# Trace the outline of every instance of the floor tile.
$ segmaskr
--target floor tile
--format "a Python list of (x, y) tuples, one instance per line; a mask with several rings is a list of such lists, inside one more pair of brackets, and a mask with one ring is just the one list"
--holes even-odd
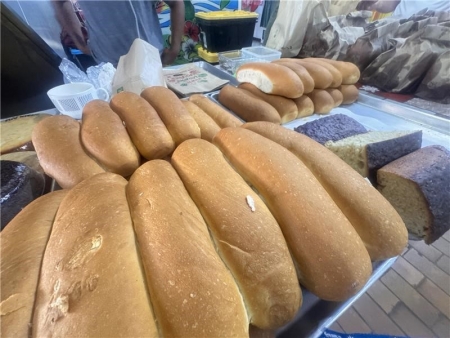
[(370, 328), (353, 308), (354, 307), (350, 307), (344, 314), (339, 317), (338, 322), (342, 329), (347, 333), (372, 333)]
[(343, 328), (339, 325), (337, 321), (335, 321), (332, 325), (328, 327), (331, 330), (338, 332), (344, 333), (344, 332)]
[(430, 338), (435, 336), (431, 330), (427, 328), (427, 326), (408, 309), (403, 303), (399, 303), (395, 308), (390, 315), (391, 319), (411, 338)]
[(419, 271), (412, 265), (402, 257), (398, 257), (396, 261), (393, 265), (392, 268), (400, 275), (411, 285), (415, 287), (415, 286), (419, 285), (421, 281), (425, 278), (423, 274)]
[(416, 290), (444, 315), (450, 320), (450, 296), (448, 295), (428, 279), (425, 279)]
[(436, 264), (439, 268), (445, 272), (445, 273), (450, 274), (450, 257), (448, 257), (445, 255), (443, 255), (437, 262)]
[(444, 317), (443, 317), (434, 325), (433, 330), (434, 334), (435, 333), (437, 337), (442, 338), (446, 338), (450, 337), (450, 322), (448, 318)]
[(441, 238), (434, 242), (431, 246), (438, 249), (441, 252), (447, 256), (450, 257), (450, 242), (445, 239), (441, 237)]
[(448, 241), (450, 242), (450, 230), (446, 232), (442, 237)]
[(410, 247), (414, 248), (415, 249), (424, 256), (428, 259), (433, 262), (435, 262), (444, 254), (432, 245), (428, 245), (422, 240), (420, 241), (409, 241)]
[(367, 292), (376, 303), (387, 313), (391, 312), (392, 309), (398, 304), (400, 300), (378, 279), (368, 290)]

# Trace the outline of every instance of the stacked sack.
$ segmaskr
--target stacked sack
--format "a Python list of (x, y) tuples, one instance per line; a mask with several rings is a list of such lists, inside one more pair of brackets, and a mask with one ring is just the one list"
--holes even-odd
[(242, 83), (236, 88), (229, 85), (224, 87), (219, 94), (219, 102), (242, 118), (245, 122), (264, 121), (278, 123), (286, 123), (298, 118), (304, 117), (314, 114), (326, 114), (339, 105), (353, 103), (358, 98), (358, 91), (354, 84), (358, 81), (360, 74), (359, 70), (353, 63), (324, 59), (307, 58), (305, 59), (282, 59), (266, 63), (249, 63), (240, 67), (236, 74), (237, 80)]

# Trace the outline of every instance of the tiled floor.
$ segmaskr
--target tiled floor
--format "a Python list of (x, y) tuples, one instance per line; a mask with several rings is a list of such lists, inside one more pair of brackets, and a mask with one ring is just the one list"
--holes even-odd
[(422, 241), (418, 242), (410, 241), (408, 248), (389, 270), (329, 328), (339, 332), (352, 333), (368, 333), (427, 338), (431, 337), (450, 338), (450, 231), (430, 246)]

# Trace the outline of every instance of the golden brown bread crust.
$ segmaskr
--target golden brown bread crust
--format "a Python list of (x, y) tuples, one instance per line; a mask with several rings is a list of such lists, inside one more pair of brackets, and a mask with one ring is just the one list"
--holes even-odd
[(305, 94), (309, 93), (314, 89), (315, 85), (314, 80), (306, 69), (306, 68), (297, 63), (292, 61), (292, 59), (284, 58), (281, 59), (272, 61), (272, 63), (280, 64), (281, 65), (290, 69), (295, 72), (302, 82), (304, 87), (304, 91), (303, 94)]
[(303, 95), (304, 89), (303, 83), (294, 71), (281, 65), (273, 63), (256, 62), (252, 63), (247, 63), (239, 67), (236, 73), (236, 77), (239, 82), (247, 82), (251, 83), (267, 94), (279, 95), (289, 98), (297, 98)]
[(298, 99), (294, 99), (294, 102), (297, 106), (298, 111), (298, 115), (297, 118), (300, 118), (309, 116), (313, 114), (314, 112), (314, 104), (312, 100), (306, 95), (304, 95)]
[(338, 89), (334, 88), (330, 88), (325, 90), (330, 94), (334, 101), (334, 107), (337, 107), (342, 104), (343, 100), (343, 96), (342, 92)]
[(44, 256), (36, 298), (32, 330), (34, 337), (154, 337), (158, 335), (145, 285), (145, 281), (136, 246), (132, 223), (125, 192), (126, 180), (121, 176), (110, 173), (102, 173), (82, 182), (67, 193), (58, 210)]
[(317, 64), (327, 69), (331, 74), (333, 78), (333, 80), (331, 84), (330, 83), (330, 88), (337, 88), (342, 84), (343, 78), (343, 77), (340, 71), (331, 64), (321, 59), (315, 58), (304, 58), (303, 61), (310, 62), (314, 64)]
[[(127, 194), (141, 255), (147, 278), (147, 283), (156, 317), (163, 337), (243, 337), (248, 336), (248, 319), (239, 290), (231, 275), (217, 254), (211, 241), (207, 227), (199, 211), (186, 190), (177, 174), (170, 164), (161, 160), (146, 162), (133, 174), (127, 187)], [(201, 142), (209, 143), (203, 140), (194, 140)]]
[(161, 86), (156, 86), (145, 89), (140, 95), (151, 104), (155, 108), (168, 130), (174, 141), (176, 146), (188, 139), (201, 137), (200, 129), (198, 125), (178, 98), (171, 90)]
[(343, 96), (343, 100), (342, 104), (350, 104), (354, 102), (358, 99), (359, 93), (359, 91), (357, 87), (353, 85), (341, 85), (339, 88)]
[(310, 62), (304, 61), (300, 59), (290, 59), (289, 58), (290, 62), (294, 62), (304, 67), (308, 72), (313, 79), (316, 89), (325, 89), (330, 87), (333, 82), (333, 75), (324, 67), (318, 64), (314, 64)]
[(280, 124), (281, 120), (280, 116), (274, 107), (244, 90), (229, 85), (225, 85), (219, 92), (219, 102), (239, 116), (245, 121), (266, 121)]
[(0, 330), (1, 338), (31, 337), (30, 331), (35, 297), (43, 256), (52, 227), (54, 218), (61, 201), (69, 190), (60, 190), (45, 195), (33, 201), (16, 216), (0, 234), (1, 248), (1, 302), (0, 306), (1, 312)]
[(119, 116), (124, 121), (128, 133), (135, 146), (143, 157), (149, 160), (163, 158), (171, 154), (175, 146), (174, 142), (166, 127), (156, 111), (148, 102), (135, 93), (127, 92), (120, 92), (111, 98), (110, 106)]
[(210, 142), (211, 142), (216, 133), (221, 129), (214, 120), (199, 107), (197, 105), (190, 101), (183, 100), (182, 102), (191, 116), (192, 116), (198, 125), (200, 129), (201, 133), (201, 138)]
[(300, 283), (320, 298), (333, 301), (341, 301), (349, 298), (361, 289), (371, 275), (372, 269), (369, 255), (356, 231), (311, 172), (299, 159), (285, 148), (264, 137), (244, 128), (225, 128), (218, 133), (213, 141), (244, 179), (257, 189), (279, 224), (299, 269)]
[(197, 94), (193, 94), (195, 95), (190, 96), (189, 101), (192, 102), (198, 106), (216, 122), (221, 128), (232, 127), (238, 127), (243, 124), (240, 120), (218, 105), (203, 95)]
[(358, 67), (354, 64), (350, 62), (347, 62), (334, 60), (323, 58), (321, 58), (317, 59), (330, 64), (340, 71), (342, 75), (342, 84), (345, 85), (349, 85), (357, 83), (360, 77), (360, 71)]
[(63, 115), (56, 115), (47, 118), (39, 122), (32, 131), (32, 140), (40, 163), (45, 172), (48, 176), (53, 177), (62, 188), (70, 188), (74, 186), (78, 183), (96, 174), (104, 171), (85, 151), (82, 146), (80, 138), (80, 123), (71, 117)]
[(285, 240), (278, 224), (262, 200), (233, 169), (226, 161), (217, 147), (203, 140), (189, 140), (180, 145), (173, 153), (172, 162), (190, 195), (199, 208), (209, 228), (219, 254), (233, 275), (244, 298), (251, 324), (266, 329), (274, 329), (280, 327), (293, 319), (299, 308), (301, 301), (301, 294), (294, 266)]
[(326, 90), (320, 89), (315, 89), (314, 91), (306, 95), (312, 100), (312, 101), (314, 105), (314, 112), (318, 114), (328, 114), (335, 106), (335, 101), (331, 95)]
[(289, 122), (293, 120), (297, 117), (298, 113), (297, 106), (293, 100), (277, 95), (266, 94), (260, 90), (255, 86), (249, 83), (241, 83), (238, 87), (247, 91), (251, 93), (257, 97), (268, 103), (276, 109), (281, 119), (281, 123), (285, 123)]
[(407, 245), (408, 236), (405, 225), (399, 215), (388, 201), (370, 184), (359, 174), (337, 156), (323, 146), (304, 135), (275, 125), (261, 122), (247, 123), (243, 127), (266, 137), (288, 149), (300, 159), (308, 167), (352, 224), (363, 241), (372, 261), (382, 260), (399, 255)]
[(140, 155), (130, 138), (120, 118), (110, 107), (108, 103), (102, 100), (94, 100), (87, 103), (83, 109), (81, 129), (81, 140), (85, 148), (106, 170), (126, 177), (132, 174), (140, 165)]

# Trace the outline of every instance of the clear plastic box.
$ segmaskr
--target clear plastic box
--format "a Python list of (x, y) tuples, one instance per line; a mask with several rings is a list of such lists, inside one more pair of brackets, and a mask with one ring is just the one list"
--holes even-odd
[(257, 58), (263, 60), (265, 60), (269, 62), (275, 60), (280, 59), (282, 53), (278, 51), (273, 49), (262, 46), (253, 46), (255, 47), (250, 47), (242, 48), (242, 54), (244, 57), (251, 58)]
[(268, 62), (270, 61), (255, 57), (251, 57), (244, 55), (241, 50), (235, 50), (231, 51), (219, 53), (219, 63), (222, 69), (229, 73), (234, 75), (239, 67), (245, 63), (256, 62)]

